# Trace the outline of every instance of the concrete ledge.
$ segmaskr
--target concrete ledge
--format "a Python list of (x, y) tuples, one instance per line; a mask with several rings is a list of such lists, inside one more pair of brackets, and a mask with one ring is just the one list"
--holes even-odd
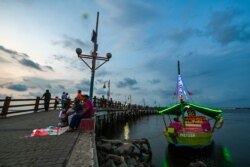
[(94, 142), (94, 134), (92, 133), (81, 133), (80, 132), (79, 137), (76, 143), (68, 161), (66, 167), (98, 167), (98, 165), (95, 159), (96, 157), (94, 148), (95, 146), (93, 140)]

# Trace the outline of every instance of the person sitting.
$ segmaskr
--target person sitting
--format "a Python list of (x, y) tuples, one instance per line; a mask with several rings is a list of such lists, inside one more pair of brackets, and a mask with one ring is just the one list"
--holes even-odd
[(68, 126), (69, 125), (72, 119), (72, 117), (77, 113), (75, 112), (81, 110), (82, 106), (78, 103), (74, 103), (74, 104), (70, 106), (70, 107), (67, 111), (66, 113), (68, 122)]
[(175, 121), (170, 123), (170, 127), (175, 128), (173, 129), (177, 130), (181, 129), (182, 125), (182, 124), (179, 119), (179, 117), (175, 117), (173, 120)]
[(75, 99), (75, 100), (79, 100), (80, 104), (83, 100), (83, 97), (81, 91), (82, 90), (78, 90), (77, 95)]
[(180, 122), (179, 117), (175, 117), (174, 120), (176, 122)]
[(80, 103), (78, 105), (77, 103), (76, 110), (76, 114), (73, 116), (69, 125), (69, 130), (67, 131), (73, 131), (74, 129), (78, 128), (79, 124), (80, 124), (80, 120), (83, 118), (90, 118), (94, 116), (94, 109), (92, 101), (90, 100), (89, 99), (88, 95), (83, 95), (83, 99), (84, 103), (83, 107)]
[(211, 126), (209, 122), (207, 120), (203, 121), (204, 122), (200, 125), (202, 125), (202, 129), (205, 131), (210, 131), (211, 130)]
[(188, 108), (187, 110), (188, 116), (192, 116), (191, 117), (197, 116), (196, 115), (195, 111), (191, 108)]
[(55, 99), (54, 109), (55, 111), (60, 103), (60, 100), (57, 95)]

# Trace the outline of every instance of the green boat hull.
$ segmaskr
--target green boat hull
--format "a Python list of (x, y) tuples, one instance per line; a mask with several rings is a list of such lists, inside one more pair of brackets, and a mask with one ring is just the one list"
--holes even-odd
[(174, 144), (176, 146), (186, 146), (196, 148), (202, 148), (207, 146), (211, 144), (212, 142), (213, 133), (212, 132), (196, 133), (191, 132), (169, 133), (168, 131), (164, 131), (163, 133), (168, 143)]

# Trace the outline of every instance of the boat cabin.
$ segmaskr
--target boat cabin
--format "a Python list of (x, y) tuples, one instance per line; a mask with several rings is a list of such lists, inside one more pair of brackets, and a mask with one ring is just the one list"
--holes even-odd
[(188, 130), (198, 132), (206, 132), (211, 130), (212, 129), (210, 124), (206, 117), (204, 116), (185, 116), (184, 118), (184, 122), (180, 122), (179, 119), (173, 119), (176, 121), (174, 121), (169, 124), (169, 128), (174, 128), (175, 131)]

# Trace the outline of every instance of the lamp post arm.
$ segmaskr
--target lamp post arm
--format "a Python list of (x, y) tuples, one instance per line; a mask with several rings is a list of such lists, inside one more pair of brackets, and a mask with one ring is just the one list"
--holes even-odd
[(104, 62), (95, 68), (95, 70), (96, 70), (108, 61), (104, 61)]
[(92, 59), (93, 58), (92, 55), (88, 55), (82, 54), (78, 56), (79, 58), (84, 59), (82, 58)]
[(81, 58), (81, 59), (89, 68), (90, 70), (91, 68), (88, 63)]
[(97, 55), (96, 60), (98, 60), (109, 61), (109, 58), (105, 57), (98, 57)]

